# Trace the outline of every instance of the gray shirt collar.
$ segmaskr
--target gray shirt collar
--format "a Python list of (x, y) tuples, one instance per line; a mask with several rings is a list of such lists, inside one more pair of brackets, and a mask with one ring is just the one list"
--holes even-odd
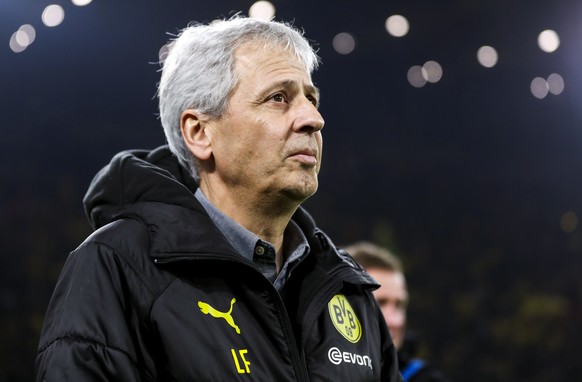
[[(249, 261), (253, 261), (254, 252), (257, 245), (268, 246), (274, 250), (273, 246), (269, 243), (262, 240), (256, 235), (236, 222), (213, 205), (199, 188), (195, 191), (195, 197), (202, 205), (209, 215), (211, 220), (224, 235), (230, 244), (238, 253)], [(297, 224), (291, 220), (285, 231), (285, 240), (283, 249), (286, 259), (281, 270), (274, 283), (275, 287), (280, 290), (291, 271), (298, 262), (296, 261), (301, 259), (309, 253), (309, 247), (306, 237)]]

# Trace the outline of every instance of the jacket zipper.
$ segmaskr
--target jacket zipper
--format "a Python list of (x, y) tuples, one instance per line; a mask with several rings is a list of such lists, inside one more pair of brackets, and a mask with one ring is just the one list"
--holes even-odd
[(290, 351), (291, 357), (291, 362), (298, 382), (309, 382), (309, 378), (306, 365), (304, 360), (301, 356), (294, 334), (290, 318), (283, 301), (279, 293), (268, 279), (260, 272), (244, 259), (233, 256), (220, 254), (214, 254), (210, 256), (198, 255), (194, 258), (186, 255), (160, 259), (161, 258), (154, 258), (154, 264), (166, 264), (184, 261), (220, 260), (225, 261), (231, 261), (250, 268), (261, 275), (261, 276), (269, 286), (269, 291), (273, 296), (278, 308), (277, 311), (280, 312), (279, 319), (283, 333)]

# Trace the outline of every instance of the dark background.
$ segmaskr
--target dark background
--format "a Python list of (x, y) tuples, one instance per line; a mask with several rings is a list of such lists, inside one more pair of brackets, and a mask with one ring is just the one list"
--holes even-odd
[[(322, 113), (326, 119), (324, 161), (318, 194), (305, 203), (319, 223), (340, 246), (363, 238), (388, 246), (404, 259), (411, 293), (409, 324), (423, 337), (422, 353), (455, 381), (570, 381), (582, 374), (579, 355), (582, 344), (582, 227), (567, 232), (561, 228), (561, 217), (569, 211), (582, 218), (582, 2), (575, 0), (530, 1), (342, 0), (273, 0), (278, 20), (292, 21), (317, 43), (324, 64), (313, 78), (322, 91)], [(90, 231), (80, 201), (93, 175), (118, 151), (130, 148), (152, 148), (165, 142), (157, 116), (155, 93), (159, 76), (158, 51), (170, 34), (192, 21), (208, 21), (240, 11), (246, 14), (253, 1), (97, 0), (83, 8), (62, 0), (54, 0), (65, 9), (65, 21), (54, 29), (43, 26), (39, 18), (48, 1), (0, 0), (0, 109), (2, 113), (0, 147), (0, 381), (30, 381), (42, 318), (65, 257)], [(419, 89), (410, 86), (405, 76), (409, 67), (436, 59), (443, 66), (443, 80)], [(530, 93), (530, 80), (556, 72), (565, 79), (565, 92), (539, 100)], [(16, 54), (7, 47), (11, 34), (27, 22), (37, 29), (36, 41), (23, 52)], [(384, 30), (385, 18), (396, 13), (406, 16), (412, 26), (407, 36), (395, 39)], [(550, 55), (539, 50), (536, 35), (549, 27), (561, 36), (560, 48)], [(352, 33), (358, 42), (354, 53), (342, 56), (332, 49), (332, 38), (339, 32)], [(484, 44), (497, 48), (500, 62), (489, 70), (478, 64), (475, 51)]]

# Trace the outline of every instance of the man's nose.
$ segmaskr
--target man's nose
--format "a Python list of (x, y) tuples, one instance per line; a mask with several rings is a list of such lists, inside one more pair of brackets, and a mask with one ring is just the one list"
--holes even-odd
[(383, 308), (383, 313), (387, 324), (388, 324), (389, 327), (393, 327), (395, 328), (403, 326), (405, 322), (405, 316), (406, 315), (396, 309)]
[(391, 316), (386, 319), (388, 325), (390, 326), (399, 327), (403, 325), (404, 324), (404, 320), (399, 316)]
[(319, 112), (317, 108), (311, 101), (305, 98), (298, 104), (297, 116), (294, 121), (294, 130), (299, 132), (310, 133), (310, 134), (316, 132), (320, 130), (324, 127), (325, 122), (323, 118)]

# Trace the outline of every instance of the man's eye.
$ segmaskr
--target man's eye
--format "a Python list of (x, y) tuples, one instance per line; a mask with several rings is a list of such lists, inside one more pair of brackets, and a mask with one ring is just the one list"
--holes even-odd
[(316, 107), (318, 107), (318, 103), (319, 105), (317, 98), (316, 98), (312, 96), (309, 96), (307, 97), (312, 104)]
[(281, 103), (286, 101), (285, 97), (282, 93), (278, 93), (271, 96), (271, 100), (275, 102), (281, 102)]
[(377, 299), (377, 301), (380, 307), (383, 307), (388, 305), (390, 301), (387, 299), (386, 299), (381, 298)]

